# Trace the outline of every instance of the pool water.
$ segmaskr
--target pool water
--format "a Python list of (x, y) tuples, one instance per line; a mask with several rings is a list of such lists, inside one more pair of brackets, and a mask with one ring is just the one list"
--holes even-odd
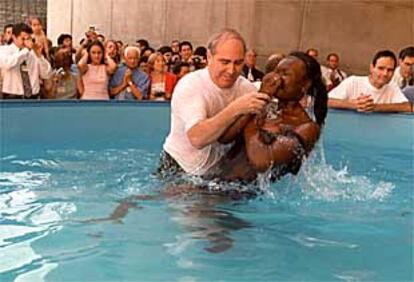
[(167, 185), (154, 176), (163, 140), (169, 129), (169, 106), (164, 104), (51, 102), (37, 103), (5, 102), (1, 104), (0, 241), (0, 281), (297, 281), (301, 280), (324, 281), (413, 281), (413, 200), (414, 166), (413, 161), (414, 117), (407, 115), (368, 115), (337, 111), (330, 111), (321, 142), (296, 177), (288, 176), (275, 184), (262, 183), (263, 195), (255, 199), (235, 201), (205, 196), (144, 199), (130, 200), (127, 204), (130, 208), (114, 220), (106, 220), (123, 201), (132, 196), (155, 195)]

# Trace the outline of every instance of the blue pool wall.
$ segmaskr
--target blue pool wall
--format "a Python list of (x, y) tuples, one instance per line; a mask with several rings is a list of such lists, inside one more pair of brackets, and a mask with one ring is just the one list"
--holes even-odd
[[(148, 147), (154, 150), (160, 150), (165, 137), (168, 133), (170, 125), (170, 107), (169, 103), (104, 101), (100, 102), (70, 101), (1, 101), (0, 106), (0, 146), (2, 155), (13, 152), (17, 147), (29, 148), (33, 150), (48, 148), (52, 149), (57, 148), (91, 149), (96, 148), (144, 148)], [(347, 111), (329, 110), (321, 142), (335, 150), (335, 145), (346, 142), (364, 148), (376, 147), (384, 150), (398, 150), (405, 154), (413, 154), (414, 124), (414, 116), (409, 114), (364, 114)]]

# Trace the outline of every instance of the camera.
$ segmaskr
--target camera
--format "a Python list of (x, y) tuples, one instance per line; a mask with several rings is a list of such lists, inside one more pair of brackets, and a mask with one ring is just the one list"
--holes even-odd
[(60, 68), (55, 71), (55, 75), (60, 76), (64, 76), (65, 74), (65, 72), (63, 68), (62, 67)]
[(201, 69), (205, 67), (205, 65), (203, 61), (203, 57), (196, 55), (194, 55), (191, 59), (192, 64), (196, 70)]
[(158, 92), (154, 92), (154, 97), (158, 98), (163, 97), (165, 96), (165, 92), (161, 91), (156, 91)]

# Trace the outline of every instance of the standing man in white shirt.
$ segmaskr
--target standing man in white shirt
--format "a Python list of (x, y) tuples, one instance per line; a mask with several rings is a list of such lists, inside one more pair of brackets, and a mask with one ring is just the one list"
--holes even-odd
[(231, 146), (222, 144), (218, 140), (226, 130), (242, 115), (257, 113), (263, 109), (270, 97), (266, 94), (257, 92), (253, 84), (240, 75), (243, 67), (246, 50), (245, 41), (237, 31), (230, 29), (225, 29), (208, 40), (208, 67), (191, 73), (181, 79), (175, 88), (171, 104), (171, 125), (170, 132), (164, 144), (159, 171), (163, 174), (187, 173), (187, 174), (203, 176), (208, 175), (211, 170), (227, 152)]
[(396, 58), (393, 52), (388, 50), (384, 50), (376, 53), (370, 66), (370, 72), (369, 76), (352, 76), (346, 79), (338, 86), (328, 93), (328, 106), (332, 108), (355, 110), (361, 112), (412, 112), (412, 106), (398, 87), (390, 82), (395, 70), (397, 62)]
[(26, 24), (20, 23), (13, 26), (12, 44), (0, 47), (0, 67), (2, 71), (3, 79), (3, 84), (2, 89), (3, 99), (38, 99), (40, 90), (40, 79), (48, 79), (51, 75), (52, 69), (48, 61), (42, 56), (42, 46), (34, 43), (31, 36), (33, 30)]

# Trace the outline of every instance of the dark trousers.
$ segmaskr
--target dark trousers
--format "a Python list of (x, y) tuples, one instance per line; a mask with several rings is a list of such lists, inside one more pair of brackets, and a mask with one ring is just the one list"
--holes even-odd
[(4, 93), (2, 93), (2, 99), (7, 100), (11, 99), (15, 99), (24, 100), (24, 99), (31, 100), (36, 100), (40, 98), (40, 96), (39, 94), (31, 95), (30, 97), (26, 97), (23, 95), (19, 95)]

